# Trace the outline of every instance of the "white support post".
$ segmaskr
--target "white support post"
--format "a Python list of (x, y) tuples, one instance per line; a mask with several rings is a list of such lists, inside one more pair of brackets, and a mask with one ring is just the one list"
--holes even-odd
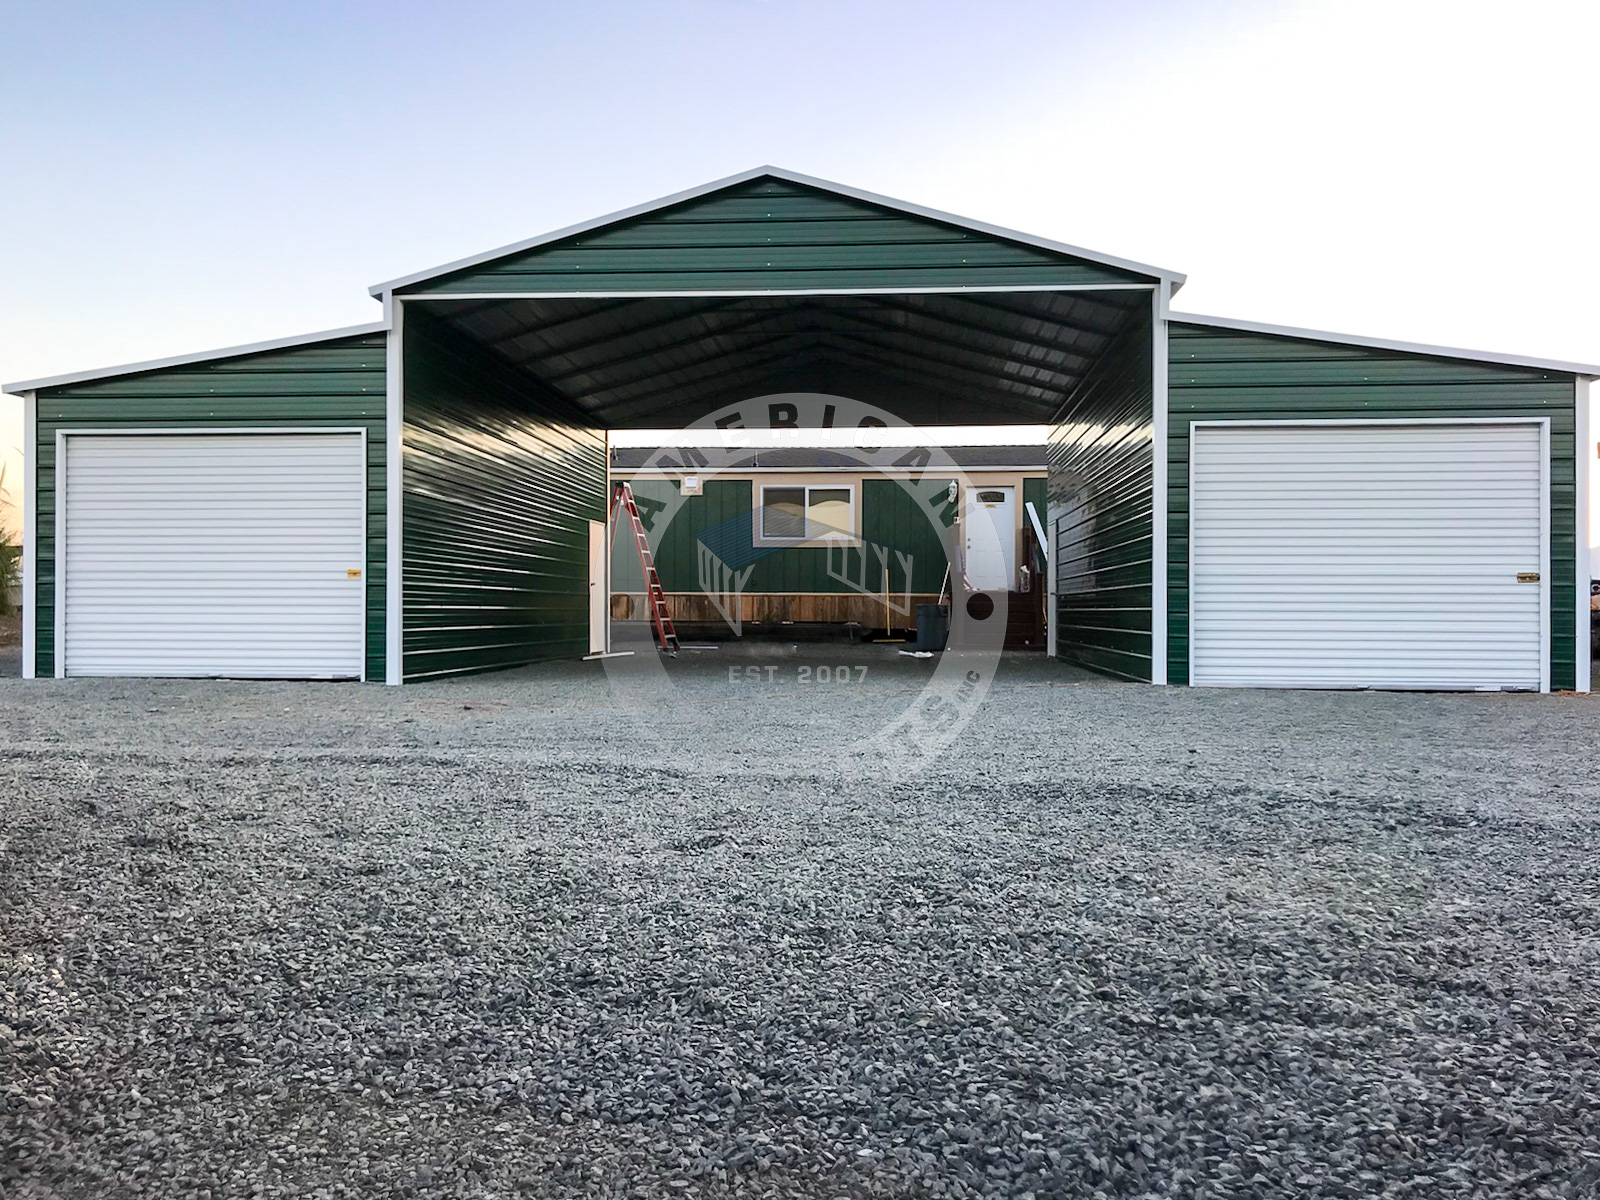
[(37, 632), (37, 558), (38, 526), (37, 489), (38, 473), (37, 418), (37, 393), (29, 390), (24, 396), (23, 449), (22, 605), (22, 678), (30, 679), (36, 678)]
[(1057, 655), (1058, 591), (1057, 576), (1057, 548), (1059, 541), (1055, 516), (1046, 498), (1046, 531), (1050, 541), (1046, 549), (1047, 575), (1047, 658), (1053, 662)]
[(386, 354), (386, 512), (385, 535), (386, 576), (385, 683), (390, 686), (403, 684), (403, 594), (403, 363), (402, 352), (404, 304), (391, 294), (384, 297), (388, 328)]
[(1168, 392), (1168, 285), (1164, 279), (1153, 291), (1152, 334), (1152, 516), (1151, 684), (1162, 685), (1168, 684), (1168, 434), (1169, 429)]
[(1575, 690), (1584, 694), (1591, 690), (1590, 580), (1591, 570), (1589, 543), (1590, 539), (1591, 467), (1595, 457), (1595, 446), (1591, 440), (1590, 401), (1590, 380), (1582, 376), (1575, 378), (1575, 585), (1576, 593), (1575, 663), (1576, 667)]
[(612, 501), (613, 492), (611, 458), (611, 446), (608, 428), (604, 433), (606, 467), (604, 532), (605, 548), (603, 579), (605, 591), (604, 618), (604, 651), (609, 655), (612, 651), (612, 586), (611, 573), (613, 553), (613, 523), (614, 507)]

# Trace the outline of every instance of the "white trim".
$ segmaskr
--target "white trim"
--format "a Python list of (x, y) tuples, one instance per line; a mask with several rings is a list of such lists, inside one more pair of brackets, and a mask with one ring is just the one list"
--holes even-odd
[(939, 295), (1032, 293), (1060, 293), (1158, 290), (1155, 284), (1130, 283), (1126, 284), (1050, 284), (833, 288), (792, 288), (693, 290), (587, 290), (420, 294), (408, 295), (404, 299), (415, 302), (467, 301), (476, 302), (540, 299), (625, 299), (769, 297)]
[(376, 297), (410, 285), (455, 272), (702, 197), (733, 186), (766, 177), (827, 191), (844, 197), (993, 236), (1115, 268), (1151, 276), (1175, 288), (1182, 285), (1187, 276), (1172, 271), (977, 221), (768, 165), (761, 166), (583, 222), (371, 286), (369, 293)]
[(612, 561), (614, 554), (612, 541), (613, 479), (611, 458), (610, 429), (605, 429), (602, 434), (604, 441), (606, 469), (605, 494), (606, 515), (604, 519), (604, 535), (606, 543), (604, 582), (606, 593), (604, 643), (606, 656), (612, 655), (612, 612), (611, 599), (613, 583), (612, 576)]
[(1446, 417), (1403, 417), (1393, 418), (1371, 417), (1339, 418), (1280, 418), (1198, 419), (1191, 421), (1191, 426), (1266, 426), (1271, 427), (1341, 425), (1358, 426), (1473, 425), (1484, 424), (1495, 425), (1548, 423), (1550, 418), (1539, 416), (1508, 416), (1462, 417), (1450, 416)]
[(1048, 585), (1047, 598), (1047, 658), (1052, 661), (1056, 660), (1058, 648), (1057, 623), (1058, 619), (1056, 543), (1058, 535), (1057, 518), (1051, 513), (1047, 495), (1046, 508), (1046, 527), (1051, 538), (1047, 548)]
[(1168, 615), (1168, 442), (1169, 420), (1167, 293), (1158, 287), (1153, 293), (1152, 320), (1152, 524), (1151, 684), (1162, 685), (1168, 684), (1168, 646), (1170, 634)]
[(403, 684), (403, 619), (403, 362), (404, 308), (396, 298), (385, 296), (387, 326), (385, 427), (386, 443), (386, 503), (385, 548), (386, 582), (385, 611), (385, 683), (393, 687)]
[(1540, 504), (1541, 518), (1540, 551), (1540, 642), (1542, 649), (1540, 669), (1540, 691), (1547, 694), (1551, 689), (1551, 664), (1553, 656), (1551, 606), (1551, 534), (1550, 423), (1549, 419), (1540, 419)]
[(1189, 313), (1169, 312), (1171, 322), (1205, 326), (1339, 344), (1345, 344), (1415, 354), (1549, 370), (1592, 378), (1600, 377), (1600, 366), (1530, 357), (1391, 340)]
[(1589, 583), (1592, 569), (1589, 550), (1591, 466), (1595, 456), (1591, 436), (1589, 381), (1580, 377), (1574, 382), (1575, 426), (1575, 586), (1576, 593), (1575, 658), (1576, 669), (1575, 690), (1584, 694), (1591, 690), (1591, 647)]
[(366, 434), (365, 426), (334, 426), (328, 425), (282, 426), (277, 425), (182, 427), (150, 426), (135, 425), (122, 427), (67, 427), (57, 432), (72, 436), (142, 437), (147, 435), (174, 436), (251, 435), (262, 434)]
[(1195, 459), (1196, 426), (1207, 422), (1190, 420), (1188, 431), (1188, 460), (1186, 485), (1185, 531), (1188, 550), (1186, 571), (1185, 648), (1184, 676), (1187, 687), (1202, 686), (1196, 683), (1194, 675), (1194, 637), (1196, 602), (1195, 575), (1195, 557), (1196, 539), (1194, 535)]
[(1488, 425), (1537, 425), (1540, 431), (1540, 482), (1540, 643), (1542, 647), (1540, 666), (1540, 693), (1548, 693), (1551, 688), (1551, 607), (1550, 576), (1551, 572), (1550, 443), (1550, 417), (1441, 417), (1437, 418), (1366, 418), (1208, 419), (1191, 421), (1189, 430), (1188, 533), (1190, 583), (1187, 616), (1189, 650), (1187, 675), (1189, 686), (1213, 686), (1195, 680), (1193, 666), (1193, 638), (1197, 593), (1193, 585), (1196, 543), (1193, 512), (1196, 431), (1200, 428), (1354, 426), (1384, 427)]
[(57, 429), (55, 439), (54, 543), (54, 562), (52, 578), (54, 596), (53, 613), (53, 678), (65, 678), (65, 608), (66, 594), (65, 579), (67, 559), (66, 523), (66, 430)]
[[(365, 426), (320, 426), (247, 426), (179, 427), (61, 428), (56, 431), (56, 449), (54, 511), (55, 543), (53, 575), (54, 595), (54, 678), (65, 678), (67, 493), (67, 438), (74, 437), (221, 436), (332, 435), (360, 435), (360, 513), (363, 571), (361, 598), (360, 682), (367, 682), (367, 595), (369, 564), (366, 559), (369, 529), (366, 474), (368, 431)], [(24, 617), (24, 655), (29, 647), (29, 623)], [(24, 678), (31, 678), (26, 661)]]
[(361, 604), (360, 683), (368, 682), (369, 591), (371, 583), (370, 540), (370, 516), (368, 470), (369, 454), (369, 434), (366, 425), (359, 428), (360, 438), (360, 468), (361, 485), (359, 489), (360, 512), (362, 577), (361, 584)]
[(0, 385), (0, 391), (18, 394), (27, 391), (103, 379), (305, 345), (326, 341), (383, 332), (388, 327), (384, 321), (214, 350), (72, 373), (28, 381)]
[(36, 678), (37, 628), (37, 559), (38, 545), (37, 488), (38, 460), (37, 433), (38, 429), (36, 393), (29, 391), (23, 395), (23, 433), (24, 437), (23, 460), (22, 597), (22, 678), (30, 679)]
[[(701, 472), (721, 478), (732, 478), (756, 475), (821, 474), (855, 474), (870, 478), (916, 478), (930, 473), (935, 469), (933, 463), (920, 469), (910, 467), (894, 470), (863, 466), (842, 466), (746, 467), (736, 463), (725, 467), (716, 465)], [(1040, 465), (989, 465), (965, 467), (955, 464), (954, 469), (970, 474), (999, 473), (1020, 474), (1033, 478), (1048, 478), (1047, 468)], [(613, 472), (616, 477), (645, 478), (677, 478), (686, 472), (680, 468), (650, 467), (614, 467)]]

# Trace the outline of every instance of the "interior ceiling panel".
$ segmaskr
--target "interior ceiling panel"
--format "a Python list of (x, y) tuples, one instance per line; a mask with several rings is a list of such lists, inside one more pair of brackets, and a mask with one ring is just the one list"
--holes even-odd
[(849, 396), (883, 407), (911, 423), (1037, 423), (1049, 420), (1133, 315), (1149, 303), (1148, 289), (1103, 291), (720, 297), (524, 298), (484, 301), (416, 301), (500, 358), (531, 375), (601, 425), (618, 428), (657, 428), (682, 426), (739, 399), (787, 391), (812, 391)]

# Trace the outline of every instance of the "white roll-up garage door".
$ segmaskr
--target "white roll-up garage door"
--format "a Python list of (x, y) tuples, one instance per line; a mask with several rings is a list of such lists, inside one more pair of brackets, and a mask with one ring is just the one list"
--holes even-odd
[(1544, 671), (1548, 606), (1546, 437), (1542, 423), (1375, 423), (1365, 424), (1202, 424), (1193, 426), (1191, 493), (1191, 682), (1204, 685), (1481, 689), (1549, 687)]
[(67, 434), (57, 476), (64, 494), (58, 498), (62, 591), (58, 604), (58, 666), (68, 675), (294, 678), (361, 678), (363, 668), (366, 500), (363, 438), (360, 433)]

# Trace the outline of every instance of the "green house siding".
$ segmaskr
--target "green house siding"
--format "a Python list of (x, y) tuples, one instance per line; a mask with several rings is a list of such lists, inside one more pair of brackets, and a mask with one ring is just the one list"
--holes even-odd
[(1192, 420), (1357, 418), (1548, 417), (1550, 421), (1551, 577), (1551, 683), (1557, 690), (1574, 688), (1576, 494), (1574, 452), (1574, 377), (1537, 369), (1440, 358), (1297, 338), (1174, 323), (1170, 326), (1169, 551), (1169, 680), (1174, 683), (1189, 682), (1189, 471), (1190, 427)]
[(1145, 681), (1151, 680), (1153, 494), (1151, 325), (1148, 315), (1123, 334), (1073, 396), (1052, 427), (1048, 447), (1050, 512), (1058, 524), (1050, 535), (1055, 539), (1057, 606), (1057, 657), (1107, 674)]
[(55, 574), (56, 434), (61, 431), (96, 429), (137, 433), (142, 430), (342, 427), (367, 430), (366, 662), (368, 680), (384, 679), (386, 557), (385, 552), (385, 334), (371, 334), (44, 389), (37, 393), (37, 521), (33, 535), (37, 549), (36, 609), (37, 629), (35, 668), (40, 677), (53, 675), (55, 667)]
[(742, 183), (680, 204), (399, 289), (400, 294), (412, 296), (525, 292), (851, 288), (890, 288), (1151, 283), (1152, 278), (792, 182), (766, 178)]
[[(670, 520), (659, 515), (677, 484), (666, 479), (638, 479), (631, 483), (643, 513), (664, 590), (671, 592), (699, 591), (699, 557), (703, 547), (735, 571), (752, 571), (742, 590), (754, 594), (842, 594), (857, 590), (841, 576), (861, 578), (861, 550), (833, 551), (834, 573), (828, 573), (829, 551), (823, 547), (756, 547), (754, 535), (756, 484), (747, 479), (705, 481), (703, 494), (686, 497)], [(947, 557), (939, 530), (929, 518), (925, 497), (943, 495), (952, 480), (930, 477), (905, 485), (890, 479), (866, 479), (858, 482), (863, 542), (887, 550), (883, 558), (868, 550), (867, 590), (875, 595), (882, 591), (884, 566), (888, 567), (890, 592), (937, 593), (944, 582)], [(766, 486), (790, 486), (776, 478)], [(953, 514), (941, 504), (941, 519)]]
[(440, 325), (419, 315), (408, 316), (404, 337), (403, 512), (404, 676), (406, 680), (502, 668), (587, 653), (589, 644), (588, 521), (606, 519), (606, 446), (601, 432), (578, 423), (531, 393), (536, 385)]

